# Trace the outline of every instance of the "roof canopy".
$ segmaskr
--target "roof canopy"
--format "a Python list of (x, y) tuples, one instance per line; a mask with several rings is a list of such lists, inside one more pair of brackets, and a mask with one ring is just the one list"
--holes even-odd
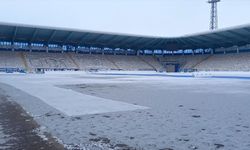
[(165, 50), (193, 49), (204, 48), (209, 48), (230, 47), (235, 45), (240, 46), (245, 45), (250, 43), (250, 25), (241, 26), (219, 30), (202, 33), (191, 35), (176, 37), (162, 37), (148, 36), (125, 34), (99, 32), (82, 30), (41, 26), (37, 26), (18, 24), (4, 23), (0, 23), (0, 40), (3, 41), (20, 42), (35, 43), (54, 44), (65, 45), (84, 46), (103, 47), (112, 48), (133, 49), (137, 50), (142, 49), (154, 50), (158, 49)]

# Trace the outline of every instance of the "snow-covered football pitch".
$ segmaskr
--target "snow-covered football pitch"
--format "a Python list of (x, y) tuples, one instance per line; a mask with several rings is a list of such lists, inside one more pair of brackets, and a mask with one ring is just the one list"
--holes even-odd
[(203, 150), (210, 149), (228, 149), (250, 150), (250, 79), (242, 79), (172, 77), (161, 74), (142, 75), (134, 73), (130, 74), (81, 73), (59, 73), (37, 74), (4, 74), (0, 75), (0, 86), (10, 98), (22, 106), (41, 126), (41, 131), (50, 133), (54, 136), (69, 149), (144, 149), (148, 150), (171, 149), (177, 150), (188, 149), (199, 149)]

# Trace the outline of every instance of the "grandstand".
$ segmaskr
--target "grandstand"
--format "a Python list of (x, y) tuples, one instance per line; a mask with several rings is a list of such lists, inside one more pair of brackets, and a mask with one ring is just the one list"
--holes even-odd
[(196, 65), (195, 68), (196, 69), (200, 71), (250, 71), (250, 54), (248, 53), (244, 53), (240, 54), (228, 54), (214, 55), (203, 61), (201, 63)]
[(81, 30), (24, 25), (19, 24), (0, 23), (0, 59), (0, 67), (3, 72), (10, 69), (19, 70), (25, 70), (29, 72), (52, 70), (81, 70), (85, 71), (92, 70), (114, 70), (137, 71), (169, 71), (167, 72), (188, 71), (249, 71), (250, 49), (250, 25), (242, 26), (192, 35), (190, 35), (174, 38), (155, 37), (95, 32)]
[(94, 70), (100, 70), (104, 71), (113, 70), (136, 71), (167, 71), (169, 65), (179, 64), (179, 71), (246, 71), (250, 71), (250, 53), (228, 54), (213, 54), (195, 55), (163, 56), (133, 56), (111, 55), (103, 55), (67, 53), (57, 53), (35, 52), (16, 52), (0, 51), (0, 67), (1, 69), (5, 68), (14, 69), (14, 68), (33, 72), (38, 70), (42, 70), (46, 71), (51, 70), (81, 70), (85, 71)]
[(2, 51), (0, 54), (1, 59), (0, 62), (0, 68), (17, 68), (24, 69), (31, 72), (38, 71), (67, 70), (81, 70), (85, 71), (94, 70), (115, 70), (136, 71), (157, 71), (162, 70), (162, 65), (156, 59), (151, 56), (141, 57), (134, 56), (110, 55), (79, 54), (71, 53), (57, 53), (35, 52), (10, 52)]
[(79, 69), (84, 70), (114, 70), (118, 69), (117, 67), (108, 60), (107, 59), (104, 55), (98, 55), (82, 54), (71, 54), (72, 58), (76, 63), (79, 67)]
[(15, 72), (24, 72), (25, 68), (26, 68), (25, 65), (24, 60), (21, 54), (22, 53), (10, 52), (0, 52), (0, 72), (6, 72), (10, 73)]
[(73, 69), (71, 70), (77, 69), (77, 67), (74, 63), (67, 55), (60, 53), (45, 53), (37, 52), (39, 53), (31, 52), (33, 53), (27, 52), (25, 53), (24, 53), (28, 66), (28, 68), (35, 69), (61, 69), (59, 70), (68, 69)]
[(153, 70), (153, 68), (143, 61), (136, 56), (126, 56), (128, 57), (120, 56), (114, 56), (110, 55), (106, 57), (113, 62), (116, 66), (118, 66), (119, 69), (126, 70)]
[(23, 62), (21, 58), (21, 54), (20, 53), (8, 52), (1, 52), (0, 57), (0, 68), (17, 68), (24, 69), (25, 67)]

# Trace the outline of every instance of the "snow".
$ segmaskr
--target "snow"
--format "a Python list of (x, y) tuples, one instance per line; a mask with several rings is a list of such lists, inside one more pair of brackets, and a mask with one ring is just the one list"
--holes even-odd
[(208, 72), (202, 71), (200, 72), (195, 72), (192, 74), (196, 77), (249, 77), (250, 79), (250, 72), (244, 72), (236, 71), (232, 72), (224, 71), (212, 71)]
[(7, 135), (3, 133), (3, 129), (0, 123), (0, 149), (9, 149), (10, 148), (9, 145), (3, 145), (9, 140), (13, 140), (11, 139), (7, 136)]
[[(166, 148), (179, 149), (235, 149), (246, 150), (250, 149), (250, 121), (249, 117), (250, 113), (250, 80), (239, 80), (211, 78), (179, 78), (164, 76), (148, 76), (137, 76), (128, 74), (135, 74), (138, 72), (128, 72), (127, 75), (109, 75), (86, 73), (63, 74), (62, 72), (58, 73), (53, 72), (45, 75), (0, 75), (0, 81), (10, 85), (0, 84), (0, 88), (5, 89), (7, 94), (14, 100), (20, 104), (35, 117), (34, 119), (50, 133), (61, 140), (66, 145), (70, 147), (80, 147), (88, 149), (99, 149), (108, 149), (112, 145), (120, 145), (124, 144), (139, 149), (157, 150)], [(124, 111), (111, 111), (101, 112), (97, 114), (69, 115), (62, 108), (66, 107), (72, 109), (78, 108), (78, 106), (72, 103), (73, 98), (66, 104), (71, 106), (59, 106), (62, 104), (53, 104), (53, 96), (51, 100), (44, 100), (45, 97), (38, 97), (40, 91), (49, 95), (53, 94), (52, 90), (58, 92), (62, 92), (60, 99), (70, 91), (78, 94), (92, 98), (102, 103), (114, 104), (128, 104), (135, 109)], [(31, 86), (37, 89), (37, 93), (32, 93), (24, 92), (25, 86), (17, 88), (21, 82)], [(110, 142), (103, 142), (106, 137)], [(58, 98), (56, 93), (54, 99)], [(239, 76), (244, 75), (239, 72)], [(136, 106), (141, 107), (138, 110)], [(87, 101), (88, 104), (92, 102)]]
[[(6, 76), (0, 78), (0, 82), (8, 84), (29, 94), (36, 97), (57, 109), (62, 112), (70, 116), (76, 116), (88, 114), (106, 113), (109, 112), (124, 111), (140, 109), (147, 109), (147, 107), (140, 106), (122, 102), (119, 102), (94, 96), (84, 94), (67, 89), (59, 88), (54, 84), (60, 85), (60, 82), (56, 81), (55, 83), (55, 75), (45, 75), (45, 77), (39, 80), (36, 75), (26, 75), (24, 76), (16, 76), (12, 77)], [(67, 84), (72, 84), (70, 81), (73, 79), (65, 77), (60, 79), (60, 81), (67, 82)], [(78, 84), (80, 84), (82, 80), (77, 80)]]

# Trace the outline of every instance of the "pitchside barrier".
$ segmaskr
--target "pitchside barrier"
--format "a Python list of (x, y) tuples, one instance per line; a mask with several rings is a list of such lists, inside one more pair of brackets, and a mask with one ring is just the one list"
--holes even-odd
[(193, 75), (194, 77), (199, 78), (209, 78), (213, 76), (211, 73), (207, 72), (194, 72)]
[(26, 70), (25, 69), (15, 68), (0, 68), (0, 72), (7, 73), (26, 73)]

